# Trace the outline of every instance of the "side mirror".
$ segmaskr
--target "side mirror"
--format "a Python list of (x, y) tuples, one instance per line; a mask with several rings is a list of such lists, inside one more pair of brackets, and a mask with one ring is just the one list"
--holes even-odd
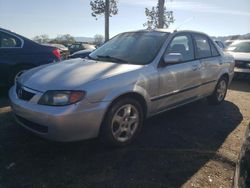
[(172, 64), (179, 63), (183, 61), (183, 57), (181, 53), (169, 53), (171, 54), (166, 54), (164, 57), (164, 64), (167, 65)]

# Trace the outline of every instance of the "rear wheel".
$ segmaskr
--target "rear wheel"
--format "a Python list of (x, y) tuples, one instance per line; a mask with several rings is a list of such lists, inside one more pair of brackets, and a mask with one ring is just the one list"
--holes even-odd
[(114, 146), (124, 146), (132, 142), (137, 136), (141, 128), (143, 121), (143, 111), (141, 105), (136, 100), (128, 98), (123, 98), (111, 106), (111, 107), (107, 113), (104, 121), (101, 128), (101, 135), (100, 135), (103, 142), (109, 145)]
[(219, 104), (223, 102), (226, 96), (228, 85), (228, 79), (225, 77), (221, 77), (223, 78), (220, 78), (212, 95), (208, 97), (208, 99), (209, 103), (214, 104)]

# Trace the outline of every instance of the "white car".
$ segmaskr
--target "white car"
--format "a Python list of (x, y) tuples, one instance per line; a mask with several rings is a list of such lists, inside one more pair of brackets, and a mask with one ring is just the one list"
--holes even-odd
[(234, 42), (225, 50), (228, 52), (232, 55), (234, 56), (235, 62), (235, 66), (234, 71), (236, 75), (243, 74), (250, 74), (250, 40), (238, 40)]

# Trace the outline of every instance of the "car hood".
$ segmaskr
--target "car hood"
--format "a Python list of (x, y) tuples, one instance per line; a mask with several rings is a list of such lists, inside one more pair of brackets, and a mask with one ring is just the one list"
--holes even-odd
[(245, 53), (233, 52), (229, 52), (229, 54), (233, 55), (234, 59), (237, 60), (246, 61), (250, 61), (250, 53)]
[(19, 82), (26, 87), (39, 91), (43, 92), (49, 90), (61, 90), (82, 89), (83, 85), (91, 81), (108, 78), (115, 75), (133, 71), (142, 67), (142, 65), (121, 64), (109, 62), (104, 62), (82, 59), (78, 58), (76, 59), (68, 60), (48, 65), (41, 66), (30, 70), (25, 73), (19, 78)]

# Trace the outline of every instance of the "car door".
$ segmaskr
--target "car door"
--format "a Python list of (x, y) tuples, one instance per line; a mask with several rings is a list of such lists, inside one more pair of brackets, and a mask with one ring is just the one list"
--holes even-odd
[(172, 53), (180, 53), (184, 59), (179, 63), (167, 65), (163, 67), (158, 68), (159, 76), (159, 98), (155, 98), (159, 100), (159, 110), (166, 108), (170, 108), (173, 106), (191, 101), (197, 98), (198, 94), (198, 87), (201, 82), (200, 77), (201, 79), (200, 72), (200, 61), (195, 59), (193, 42), (192, 38), (190, 34), (178, 34), (173, 38), (168, 46), (164, 55)]
[(217, 80), (216, 80), (219, 74), (220, 68), (222, 65), (221, 57), (219, 52), (218, 51), (218, 50), (210, 38), (205, 35), (199, 34), (193, 34), (193, 36), (195, 47), (195, 52), (196, 59), (199, 59), (201, 66), (200, 72), (201, 74), (201, 84), (199, 94), (200, 92), (200, 96), (208, 95), (209, 94), (213, 91), (216, 84)]

